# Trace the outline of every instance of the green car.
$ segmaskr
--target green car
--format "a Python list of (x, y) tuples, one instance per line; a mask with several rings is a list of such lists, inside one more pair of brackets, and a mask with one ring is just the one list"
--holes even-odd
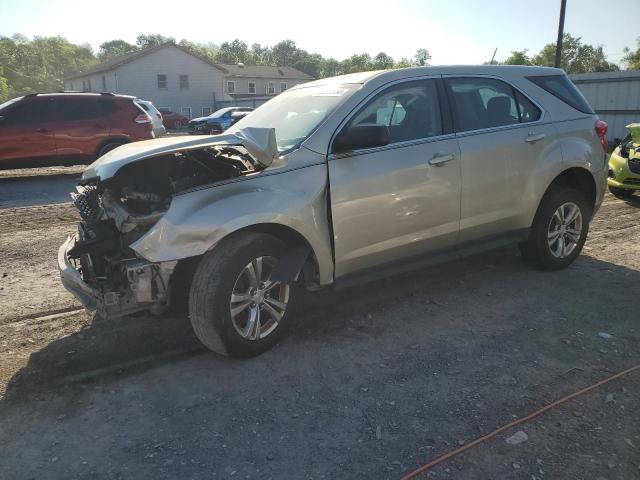
[(615, 196), (622, 199), (627, 199), (631, 197), (635, 191), (640, 190), (640, 123), (634, 123), (626, 126), (630, 132), (623, 140), (619, 146), (615, 148), (610, 157), (609, 162), (608, 179), (607, 181), (610, 192)]

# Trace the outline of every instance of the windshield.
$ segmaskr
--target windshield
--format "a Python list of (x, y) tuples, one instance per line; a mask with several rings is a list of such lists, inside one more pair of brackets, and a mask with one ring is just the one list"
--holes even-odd
[(360, 84), (346, 84), (344, 85), (323, 85), (289, 90), (278, 95), (239, 121), (230, 129), (229, 133), (247, 127), (275, 128), (276, 141), (280, 154), (296, 147), (309, 136), (312, 132), (343, 100), (360, 87)]
[(22, 97), (17, 97), (13, 99), (7, 101), (1, 104), (0, 105), (0, 110), (2, 110), (12, 104), (20, 100), (25, 97), (20, 96)]

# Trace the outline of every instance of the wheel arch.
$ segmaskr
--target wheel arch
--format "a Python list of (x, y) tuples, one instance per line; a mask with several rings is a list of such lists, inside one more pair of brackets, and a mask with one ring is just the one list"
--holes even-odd
[(558, 174), (551, 182), (545, 191), (545, 195), (549, 190), (555, 186), (563, 186), (576, 189), (584, 195), (585, 199), (593, 210), (595, 208), (597, 196), (597, 186), (593, 175), (588, 169), (581, 167), (571, 167)]
[(110, 143), (119, 143), (121, 144), (130, 143), (130, 139), (124, 136), (113, 136), (115, 137), (110, 137), (104, 140), (99, 144), (97, 149), (95, 151), (94, 155), (97, 157), (99, 153), (103, 147)]

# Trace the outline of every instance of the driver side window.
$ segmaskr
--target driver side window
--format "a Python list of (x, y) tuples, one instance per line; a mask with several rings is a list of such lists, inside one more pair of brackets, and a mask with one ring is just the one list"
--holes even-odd
[(436, 84), (434, 80), (421, 80), (419, 81), (405, 82), (390, 87), (377, 95), (351, 120), (345, 130), (360, 126), (371, 125), (383, 125), (389, 128), (389, 144), (421, 139), (442, 135), (442, 124)]

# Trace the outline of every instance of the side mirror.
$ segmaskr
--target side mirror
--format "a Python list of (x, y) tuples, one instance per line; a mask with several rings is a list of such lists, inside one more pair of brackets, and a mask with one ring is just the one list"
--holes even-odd
[(369, 124), (352, 127), (342, 131), (335, 139), (333, 145), (332, 153), (341, 153), (364, 148), (370, 148), (388, 145), (390, 141), (388, 127), (385, 125), (373, 125)]

